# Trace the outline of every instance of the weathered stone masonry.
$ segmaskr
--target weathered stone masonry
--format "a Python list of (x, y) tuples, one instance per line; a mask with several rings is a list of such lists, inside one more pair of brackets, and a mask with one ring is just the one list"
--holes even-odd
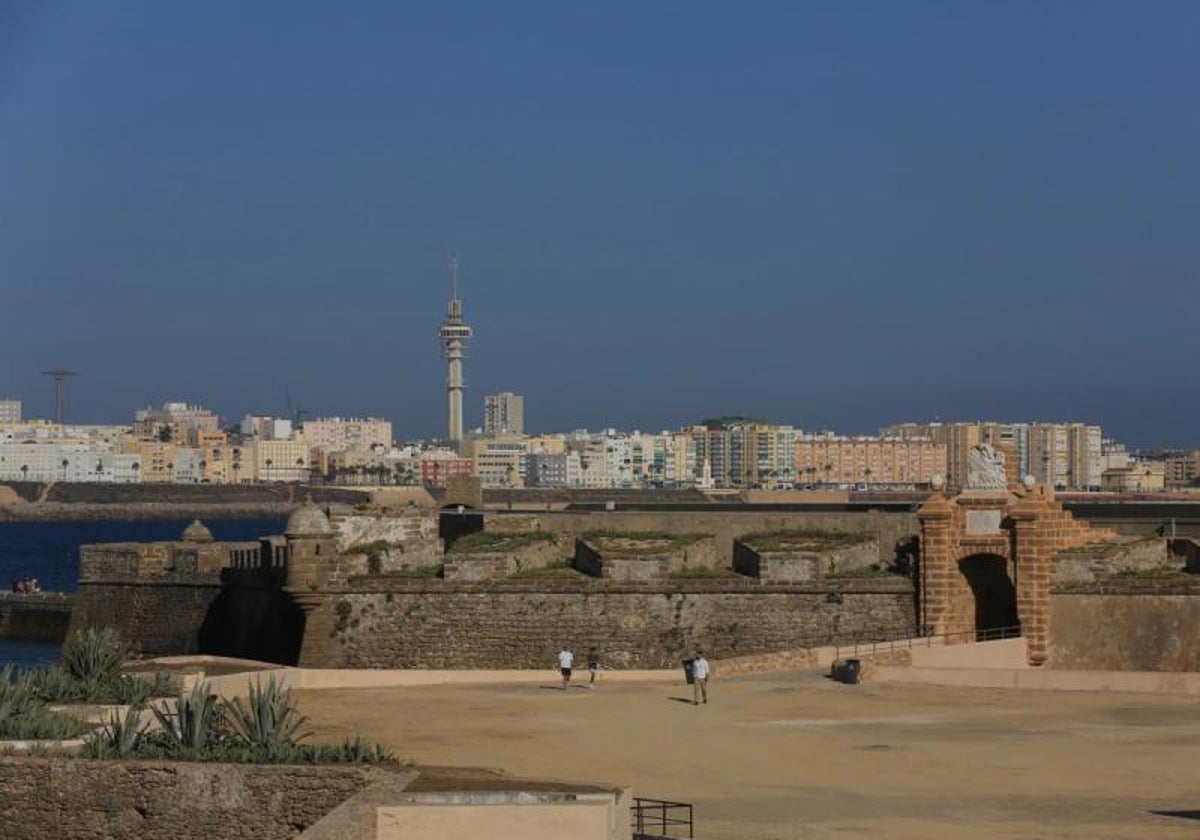
[(611, 667), (671, 667), (698, 646), (714, 657), (754, 654), (839, 641), (904, 638), (915, 634), (912, 584), (905, 578), (887, 578), (769, 587), (753, 582), (678, 581), (667, 584), (560, 583), (543, 581), (464, 584), (441, 581), (392, 582), (329, 595), (310, 616), (300, 664), (317, 667), (405, 667), (432, 668), (546, 667), (563, 643), (581, 651), (594, 644)]

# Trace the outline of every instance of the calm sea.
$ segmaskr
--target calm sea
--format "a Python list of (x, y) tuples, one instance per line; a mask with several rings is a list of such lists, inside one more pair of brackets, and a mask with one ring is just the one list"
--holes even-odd
[[(37, 577), (43, 590), (74, 591), (77, 586), (79, 547), (88, 543), (166, 540), (176, 539), (191, 520), (157, 520), (146, 521), (0, 522), (0, 585), (7, 590), (14, 579), (26, 576)], [(283, 518), (262, 519), (216, 519), (204, 521), (217, 540), (252, 540), (261, 536), (280, 533), (287, 521)], [(57, 657), (58, 647), (54, 645), (0, 640), (0, 665), (11, 661), (23, 668), (51, 661)]]

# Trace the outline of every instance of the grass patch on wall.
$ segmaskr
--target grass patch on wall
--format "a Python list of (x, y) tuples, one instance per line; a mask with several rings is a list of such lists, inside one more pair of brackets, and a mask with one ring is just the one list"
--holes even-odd
[(639, 532), (592, 531), (581, 535), (582, 539), (603, 554), (618, 556), (656, 555), (676, 552), (713, 535), (696, 533)]
[(729, 568), (718, 568), (691, 567), (671, 572), (668, 576), (670, 579), (683, 580), (726, 579), (739, 577), (735, 571)]
[(509, 575), (507, 579), (514, 580), (577, 579), (584, 575), (565, 563), (557, 563), (550, 566), (524, 569)]
[(449, 554), (496, 553), (508, 552), (539, 543), (552, 543), (556, 540), (554, 533), (542, 531), (503, 532), (479, 531), (460, 537), (451, 544), (447, 550)]
[(875, 539), (873, 535), (863, 532), (822, 531), (810, 530), (781, 530), (777, 531), (753, 533), (740, 537), (739, 541), (759, 552), (774, 552), (828, 550), (854, 545)]
[(1152, 579), (1171, 578), (1188, 575), (1186, 571), (1180, 568), (1172, 567), (1152, 567), (1148, 568), (1126, 568), (1119, 570), (1115, 573), (1115, 577), (1130, 579)]

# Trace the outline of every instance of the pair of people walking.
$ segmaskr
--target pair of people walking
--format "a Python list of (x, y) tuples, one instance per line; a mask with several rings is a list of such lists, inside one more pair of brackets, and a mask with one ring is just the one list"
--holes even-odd
[[(562, 690), (568, 690), (573, 670), (574, 655), (569, 646), (564, 646), (558, 655), (558, 661), (560, 673), (562, 680)], [(589, 673), (588, 687), (593, 689), (600, 664), (595, 646), (588, 649), (587, 660), (587, 665)]]
[[(707, 704), (707, 685), (711, 672), (711, 668), (702, 650), (697, 650), (695, 658), (690, 661), (690, 673), (693, 686), (693, 705)], [(569, 687), (573, 672), (574, 654), (569, 646), (564, 646), (557, 656), (560, 674), (562, 680), (561, 689), (566, 691)], [(588, 687), (593, 689), (600, 666), (598, 654), (595, 647), (590, 647), (587, 654), (587, 666), (589, 673)]]

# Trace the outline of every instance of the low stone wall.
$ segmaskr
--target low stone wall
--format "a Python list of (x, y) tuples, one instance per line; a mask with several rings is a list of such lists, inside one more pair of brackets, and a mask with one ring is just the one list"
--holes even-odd
[(899, 577), (770, 587), (754, 581), (677, 581), (654, 584), (623, 584), (600, 581), (512, 581), (471, 584), (446, 581), (390, 581), (344, 593), (334, 593), (309, 617), (300, 665), (311, 667), (417, 668), (539, 668), (552, 666), (554, 654), (566, 643), (581, 651), (596, 645), (606, 665), (619, 668), (671, 668), (699, 645), (714, 659), (854, 641), (906, 638), (916, 634), (912, 582)]
[(0, 593), (0, 639), (10, 640), (61, 643), (67, 635), (74, 599), (74, 594), (54, 592), (34, 594)]
[(669, 579), (673, 575), (696, 570), (716, 571), (722, 564), (713, 537), (701, 537), (685, 545), (661, 552), (641, 554), (633, 552), (627, 553), (602, 541), (595, 542), (581, 538), (577, 539), (573, 567), (589, 576), (624, 582), (649, 582)]
[(506, 578), (524, 571), (552, 566), (563, 561), (557, 541), (538, 540), (504, 552), (450, 553), (444, 556), (443, 577), (447, 580), (474, 581)]
[(181, 840), (236, 837), (246, 840), (288, 840), (376, 780), (388, 771), (358, 766), (279, 766), (149, 761), (113, 762), (72, 759), (0, 758), (0, 836), (10, 840)]
[(1050, 657), (1046, 666), (1061, 669), (1119, 671), (1200, 671), (1200, 578), (1182, 575), (1176, 578), (1115, 578), (1088, 584), (1060, 585), (1052, 592), (1050, 603)]
[(1184, 566), (1184, 561), (1169, 555), (1167, 540), (1161, 537), (1150, 536), (1116, 542), (1081, 546), (1060, 552), (1055, 559), (1055, 582), (1060, 583), (1072, 583), (1094, 581), (1122, 572), (1133, 572), (1172, 567), (1180, 569)]
[(739, 540), (734, 541), (733, 569), (739, 573), (766, 581), (785, 583), (803, 582), (865, 569), (879, 562), (879, 549), (876, 541), (870, 540), (826, 550), (759, 551)]

